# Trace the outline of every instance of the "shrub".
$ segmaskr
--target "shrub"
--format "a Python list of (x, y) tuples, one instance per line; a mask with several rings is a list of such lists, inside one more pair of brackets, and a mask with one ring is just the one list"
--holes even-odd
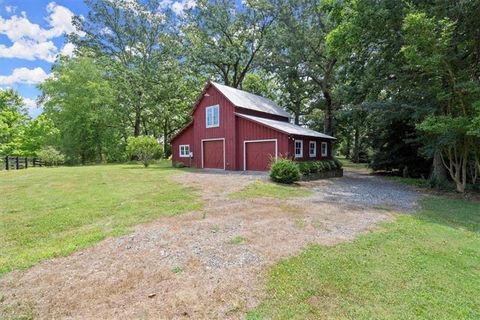
[(309, 175), (311, 172), (311, 162), (298, 162), (297, 165), (299, 170), (302, 175)]
[(178, 161), (179, 162), (173, 162), (173, 167), (176, 168), (184, 168), (185, 166), (186, 165), (182, 162)]
[(290, 184), (300, 179), (300, 172), (299, 168), (296, 163), (288, 159), (280, 158), (272, 163), (270, 171), (270, 178), (276, 182)]
[(140, 136), (136, 137), (129, 137), (127, 141), (127, 151), (131, 156), (135, 156), (143, 163), (145, 167), (148, 167), (152, 160), (155, 156), (160, 157), (163, 153), (162, 147), (158, 143), (156, 139), (152, 137), (146, 136)]
[(302, 175), (306, 176), (313, 173), (317, 173), (335, 170), (341, 169), (343, 167), (342, 166), (341, 162), (336, 159), (335, 159), (330, 160), (308, 161), (298, 162), (297, 164), (300, 171)]
[(62, 153), (51, 146), (48, 146), (41, 149), (41, 150), (37, 152), (37, 157), (46, 162), (47, 165), (57, 165), (65, 160), (65, 156)]

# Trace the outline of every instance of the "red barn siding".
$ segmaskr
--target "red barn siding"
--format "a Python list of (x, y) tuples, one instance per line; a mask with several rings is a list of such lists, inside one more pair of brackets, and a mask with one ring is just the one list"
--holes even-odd
[(181, 162), (188, 166), (193, 165), (193, 158), (191, 163), (189, 158), (180, 157), (179, 150), (179, 146), (187, 144), (190, 146), (190, 152), (193, 152), (194, 158), (196, 157), (198, 148), (196, 150), (193, 139), (194, 128), (193, 123), (186, 128), (171, 142), (172, 146), (172, 160), (175, 164), (175, 162)]
[[(332, 144), (331, 140), (300, 136), (293, 136), (239, 116), (234, 115), (236, 113), (257, 116), (282, 121), (288, 121), (288, 118), (247, 109), (236, 107), (212, 85), (208, 85), (197, 102), (192, 115), (195, 121), (176, 136), (172, 141), (172, 162), (183, 162), (185, 165), (202, 168), (202, 141), (220, 139), (224, 140), (225, 151), (225, 170), (244, 170), (244, 141), (255, 140), (267, 140), (276, 139), (278, 156), (293, 158), (294, 154), (294, 139), (302, 139), (304, 143), (303, 157), (297, 160), (314, 160), (308, 156), (309, 141), (317, 141), (317, 159), (321, 159), (321, 141), (328, 142), (328, 156), (323, 158), (331, 158)], [(214, 105), (219, 105), (219, 127), (211, 128), (206, 128), (206, 119), (205, 112), (206, 108)], [(190, 145), (190, 150), (193, 154), (193, 158), (180, 158), (179, 153), (179, 147), (182, 143)], [(220, 163), (220, 160), (211, 161)]]
[[(225, 138), (225, 170), (235, 170), (237, 166), (235, 154), (236, 153), (235, 144), (235, 115), (234, 117), (235, 108), (228, 99), (226, 99), (214, 86), (209, 86), (206, 91), (204, 96), (199, 101), (193, 115), (194, 119), (196, 119), (193, 126), (194, 143), (197, 151), (194, 157), (194, 162), (196, 167), (201, 168), (202, 164), (201, 153), (201, 141), (205, 139)], [(207, 107), (219, 104), (220, 122), (219, 127), (211, 128), (206, 128), (206, 117), (205, 113), (206, 107)]]
[[(294, 136), (294, 139), (291, 143), (292, 153), (293, 155), (294, 151), (294, 140), (304, 140), (303, 141), (303, 157), (301, 158), (296, 158), (296, 160), (304, 161), (309, 160), (314, 160), (331, 159), (332, 151), (331, 149), (332, 145), (331, 140), (311, 137), (305, 136)], [(317, 145), (317, 156), (315, 157), (310, 157), (309, 154), (309, 142), (311, 141), (316, 141)], [(327, 149), (328, 152), (326, 157), (322, 157), (321, 154), (321, 143), (326, 141), (328, 146)]]
[(257, 123), (248, 120), (241, 117), (236, 117), (237, 139), (237, 165), (236, 170), (244, 170), (244, 141), (253, 140), (277, 139), (278, 156), (287, 156), (291, 155), (289, 148), (289, 138), (287, 134), (275, 130)]

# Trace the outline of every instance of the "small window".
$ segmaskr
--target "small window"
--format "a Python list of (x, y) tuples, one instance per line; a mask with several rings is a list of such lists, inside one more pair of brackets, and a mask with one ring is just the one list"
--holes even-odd
[(321, 145), (321, 155), (322, 157), (326, 157), (328, 154), (328, 146), (327, 142), (322, 142)]
[(303, 156), (303, 140), (295, 140), (295, 157), (298, 158), (302, 158)]
[(182, 157), (190, 157), (190, 150), (189, 145), (180, 145), (179, 148), (179, 152), (180, 152), (179, 156)]
[(219, 127), (219, 105), (215, 105), (206, 108), (206, 127), (209, 128), (215, 127)]
[(317, 153), (316, 148), (316, 141), (310, 141), (309, 144), (309, 156), (312, 157), (316, 157)]

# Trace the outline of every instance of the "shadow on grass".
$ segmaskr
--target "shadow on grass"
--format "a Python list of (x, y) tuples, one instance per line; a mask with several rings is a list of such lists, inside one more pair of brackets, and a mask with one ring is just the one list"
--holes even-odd
[(464, 229), (473, 232), (480, 233), (480, 202), (461, 199), (455, 199), (440, 197), (429, 196), (419, 201), (421, 210), (416, 214), (417, 218), (422, 221), (440, 224), (459, 229)]

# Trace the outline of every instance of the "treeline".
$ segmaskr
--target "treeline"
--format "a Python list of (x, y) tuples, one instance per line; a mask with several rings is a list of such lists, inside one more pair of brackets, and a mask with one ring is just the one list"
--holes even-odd
[(275, 99), (290, 112), (295, 122), (336, 136), (338, 151), (352, 160), (369, 162), (374, 170), (386, 170), (413, 177), (429, 177), (441, 184), (447, 178), (455, 182), (459, 191), (463, 191), (468, 183), (476, 183), (480, 170), (480, 23), (480, 1), (470, 1), (326, 0), (251, 0), (239, 2), (232, 0), (198, 0), (195, 6), (181, 13), (172, 11), (161, 1), (85, 0), (90, 10), (87, 16), (74, 18), (78, 32), (68, 38), (76, 47), (75, 58), (60, 58), (53, 68), (53, 76), (40, 86), (45, 110), (40, 119), (51, 125), (49, 142), (64, 153), (70, 163), (126, 160), (125, 145), (129, 136), (150, 135), (165, 144), (165, 152), (169, 154), (168, 139), (189, 120), (191, 105), (208, 78)]

